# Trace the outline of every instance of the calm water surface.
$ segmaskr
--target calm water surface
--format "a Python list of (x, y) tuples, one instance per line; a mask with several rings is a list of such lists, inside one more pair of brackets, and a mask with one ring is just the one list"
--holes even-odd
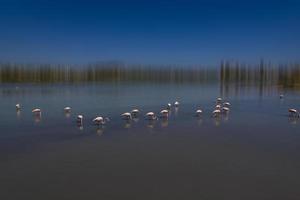
[[(228, 87), (225, 92), (219, 84), (165, 84), (123, 82), (125, 83), (105, 83), (37, 85), (27, 84), (2, 84), (0, 88), (0, 128), (0, 192), (1, 199), (144, 199), (293, 199), (300, 199), (300, 120), (287, 117), (287, 108), (294, 107), (300, 110), (300, 92), (296, 90), (279, 91), (276, 87), (261, 88), (251, 87)], [(128, 123), (121, 120), (119, 114), (138, 108), (144, 113), (150, 111), (159, 112), (168, 102), (181, 101), (178, 110), (172, 109), (170, 119), (166, 121), (160, 120), (150, 123), (141, 116), (139, 120)], [(230, 115), (215, 119), (210, 117), (217, 96), (221, 96), (232, 104)], [(92, 119), (98, 115), (110, 117), (111, 121), (100, 129), (92, 124)], [(30, 110), (36, 107), (42, 108), (41, 120), (34, 119)], [(83, 128), (76, 127), (76, 114), (84, 114)], [(204, 113), (201, 119), (193, 117), (197, 108), (203, 109)], [(63, 111), (64, 106), (73, 107), (70, 116), (66, 116)], [(15, 103), (21, 103), (22, 109), (18, 114), (15, 109)], [(281, 92), (285, 94), (285, 99), (278, 99)]]

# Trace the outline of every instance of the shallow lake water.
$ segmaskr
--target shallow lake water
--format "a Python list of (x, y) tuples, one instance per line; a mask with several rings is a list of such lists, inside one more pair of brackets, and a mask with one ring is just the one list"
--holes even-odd
[[(179, 83), (150, 83), (133, 82), (101, 83), (52, 84), (2, 84), (0, 88), (0, 128), (0, 191), (0, 199), (215, 199), (300, 199), (300, 119), (287, 116), (290, 107), (300, 109), (300, 90), (279, 90), (276, 86), (267, 88), (247, 87), (229, 87), (224, 91), (219, 83), (201, 84)], [(172, 108), (169, 119), (150, 121), (144, 119), (144, 114), (149, 111), (158, 112), (166, 107), (166, 103), (180, 101), (178, 109)], [(216, 118), (211, 117), (217, 96), (231, 103), (229, 114)], [(120, 114), (131, 110), (136, 107), (142, 112), (137, 120), (126, 122), (120, 118)], [(110, 117), (110, 121), (104, 126), (96, 127), (91, 120), (98, 115)], [(30, 111), (36, 107), (43, 109), (41, 119), (36, 119)], [(78, 127), (75, 120), (78, 114), (84, 115), (83, 127)], [(202, 118), (194, 117), (197, 107), (203, 110)], [(69, 105), (72, 109), (70, 114), (66, 115), (62, 109)], [(20, 103), (22, 107), (20, 112), (16, 112), (15, 103)], [(283, 99), (278, 98), (281, 93), (285, 95)]]

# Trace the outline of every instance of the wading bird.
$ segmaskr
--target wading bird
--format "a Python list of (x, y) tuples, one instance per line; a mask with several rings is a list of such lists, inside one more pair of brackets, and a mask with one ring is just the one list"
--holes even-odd
[(167, 105), (167, 109), (170, 110), (172, 105), (170, 104), (172, 103), (168, 103)]
[(134, 109), (131, 111), (131, 115), (135, 117), (139, 114), (139, 110), (138, 109)]
[(222, 98), (218, 97), (220, 98), (217, 98), (217, 102), (220, 103), (222, 102)]
[(298, 111), (295, 109), (289, 109), (288, 112), (289, 112), (291, 117), (298, 117), (299, 119), (299, 115), (300, 116)]
[(41, 120), (41, 109), (37, 108), (36, 108), (32, 110), (32, 112), (34, 115), (34, 119), (36, 123), (40, 122)]
[(131, 113), (127, 112), (126, 112), (122, 114), (121, 115), (122, 119), (127, 120), (131, 120), (132, 118)]
[(65, 107), (64, 110), (64, 112), (69, 113), (67, 112), (71, 112), (71, 108), (69, 107)]
[(107, 118), (104, 118), (100, 116), (99, 116), (95, 118), (94, 117), (93, 122), (97, 125), (104, 125), (108, 120), (109, 122), (109, 118), (105, 117)]
[(83, 115), (77, 115), (77, 123), (81, 125), (83, 124)]
[(221, 109), (221, 105), (217, 104), (215, 107), (215, 109), (220, 110)]
[(175, 108), (176, 107), (178, 107), (180, 103), (177, 101), (174, 103)]
[(17, 111), (21, 109), (21, 105), (19, 103), (15, 105), (16, 107), (16, 109)]
[(147, 112), (149, 113), (145, 113), (147, 114), (145, 115), (148, 120), (153, 120), (157, 119), (157, 118), (154, 112)]
[(223, 106), (227, 106), (227, 107), (231, 105), (229, 102), (225, 102), (224, 101)]
[(197, 117), (201, 116), (203, 112), (201, 111), (203, 110), (200, 109), (196, 110), (196, 115)]
[(213, 117), (217, 117), (220, 116), (221, 112), (221, 110), (217, 109), (213, 111), (212, 114)]
[(222, 112), (226, 114), (227, 113), (231, 110), (227, 107), (223, 107), (222, 110)]
[(163, 118), (167, 119), (169, 116), (169, 111), (167, 110), (164, 110), (160, 111), (161, 118)]
[(37, 108), (36, 108), (32, 110), (32, 113), (36, 115), (41, 115), (41, 109)]

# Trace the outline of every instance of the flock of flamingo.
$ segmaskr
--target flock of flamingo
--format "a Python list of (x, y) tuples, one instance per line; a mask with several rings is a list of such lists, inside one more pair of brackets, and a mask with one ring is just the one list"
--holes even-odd
[[(145, 119), (150, 120), (157, 120), (160, 118), (165, 119), (163, 120), (168, 120), (170, 111), (172, 107), (178, 108), (180, 104), (177, 100), (173, 105), (170, 103), (167, 104), (165, 109), (161, 110), (157, 116), (154, 112), (147, 112), (145, 115)], [(217, 118), (221, 116), (222, 115), (226, 115), (229, 113), (231, 104), (228, 102), (224, 102), (220, 97), (216, 99), (216, 102), (215, 107), (211, 114), (212, 117)], [(138, 109), (134, 109), (129, 112), (126, 112), (120, 115), (123, 120), (130, 121), (137, 118), (140, 114), (140, 112)], [(93, 120), (93, 124), (100, 126), (106, 124), (106, 123), (111, 120), (107, 117), (100, 116), (96, 116)], [(293, 108), (289, 108), (291, 109), (288, 109), (289, 116), (292, 117), (299, 118), (300, 116), (299, 111)], [(33, 116), (40, 118), (43, 111), (39, 108), (34, 108), (31, 112), (35, 115)], [(77, 115), (76, 121), (79, 126), (83, 125), (84, 116), (80, 114), (81, 115)], [(203, 112), (200, 108), (195, 111), (195, 117), (201, 117)], [(64, 110), (65, 113), (70, 113), (71, 111), (71, 107), (65, 107)], [(21, 110), (21, 104), (19, 103), (15, 105), (18, 112)], [(280, 99), (281, 99), (285, 96), (281, 95), (280, 95)]]

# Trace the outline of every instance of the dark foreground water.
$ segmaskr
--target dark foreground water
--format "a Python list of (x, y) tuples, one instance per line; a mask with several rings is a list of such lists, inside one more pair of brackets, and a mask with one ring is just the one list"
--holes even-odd
[[(291, 107), (300, 109), (300, 92), (292, 89), (279, 90), (276, 86), (260, 87), (222, 87), (218, 84), (156, 84), (140, 83), (98, 83), (63, 85), (2, 84), (0, 88), (0, 199), (8, 200), (13, 199), (131, 199), (231, 199), (264, 199), (300, 199), (300, 120), (288, 116), (287, 109)], [(121, 120), (119, 115), (134, 108), (139, 108), (143, 114), (149, 111), (159, 112), (168, 102), (180, 101), (181, 105), (176, 111), (173, 107), (169, 121), (158, 120), (152, 123), (140, 116), (139, 120), (128, 123)], [(213, 109), (215, 100), (219, 95), (232, 104), (230, 114), (216, 119), (210, 116)], [(111, 121), (103, 127), (99, 128), (93, 125), (92, 118), (98, 115), (111, 117)], [(34, 119), (30, 110), (36, 107), (42, 108), (42, 116), (40, 120)], [(83, 128), (76, 127), (75, 119), (78, 113), (85, 116)], [(199, 106), (204, 112), (202, 118), (194, 118), (194, 112)], [(66, 116), (62, 110), (66, 106), (73, 107), (70, 116)], [(15, 109), (15, 103), (21, 103), (22, 109), (18, 114)], [(285, 99), (279, 99), (279, 93), (285, 93)]]

